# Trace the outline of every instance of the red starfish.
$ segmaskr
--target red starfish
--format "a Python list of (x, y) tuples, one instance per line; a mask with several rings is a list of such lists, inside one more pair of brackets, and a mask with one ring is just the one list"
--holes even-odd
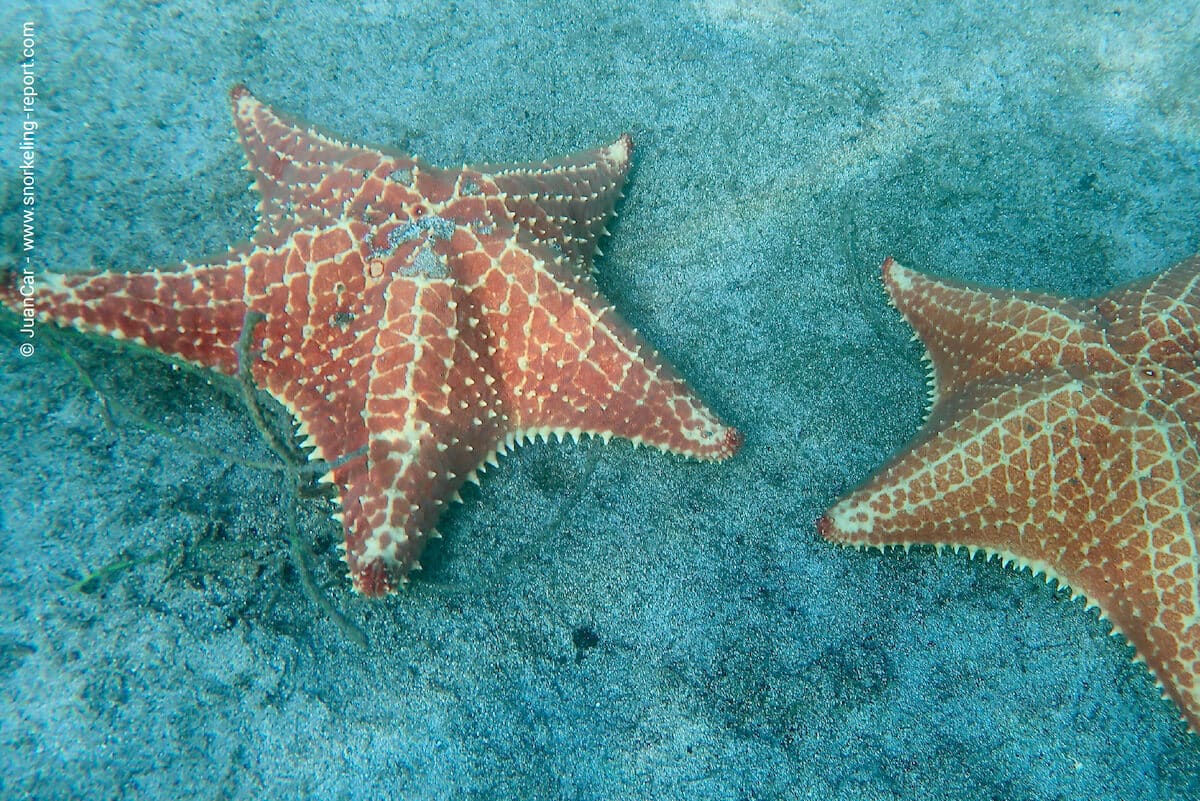
[[(262, 353), (252, 366), (253, 378), (293, 413), (318, 458), (331, 460), (361, 450), (365, 454), (332, 469), (341, 497), (346, 559), (355, 588), (372, 597), (392, 591), (407, 577), (448, 501), (501, 451), (538, 434), (616, 436), (700, 459), (724, 460), (736, 451), (741, 439), (699, 401), (681, 378), (629, 328), (599, 293), (590, 277), (592, 259), (630, 167), (631, 138), (623, 136), (611, 145), (548, 163), (441, 170), (408, 155), (343, 144), (281, 117), (239, 86), (231, 94), (236, 127), (262, 200), (255, 238), (212, 261), (165, 271), (40, 276), (36, 298), (39, 317), (123, 338), (231, 375), (237, 370), (239, 334), (249, 313), (265, 315), (254, 332)], [(9, 286), (3, 300), (16, 308), (22, 299)]]
[(934, 401), (929, 418), (914, 443), (858, 489), (839, 501), (817, 524), (822, 535), (839, 542), (875, 546), (926, 543), (979, 550), (1057, 580), (1088, 599), (1130, 642), (1196, 731), (1200, 731), (1200, 365), (1200, 257), (1193, 257), (1164, 273), (1087, 300), (983, 288), (934, 279), (887, 260), (882, 269), (889, 296), (926, 345), (934, 370)]

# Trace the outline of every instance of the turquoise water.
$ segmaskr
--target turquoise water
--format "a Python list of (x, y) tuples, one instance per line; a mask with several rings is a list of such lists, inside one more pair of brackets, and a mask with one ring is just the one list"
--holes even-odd
[[(0, 796), (42, 798), (335, 798), (1176, 799), (1200, 797), (1200, 744), (1103, 622), (1032, 577), (959, 555), (850, 553), (819, 540), (813, 521), (917, 431), (926, 397), (921, 352), (878, 286), (878, 264), (889, 254), (918, 269), (999, 286), (1084, 295), (1163, 269), (1200, 249), (1200, 18), (1187, 2), (1008, 10), (992, 4), (708, 3), (416, 3), (102, 6), (61, 3), (0, 7), (0, 43), (10, 55), (20, 49), (23, 21), (36, 23), (38, 261), (46, 270), (141, 269), (219, 251), (251, 234), (256, 204), (230, 126), (227, 90), (240, 81), (277, 107), (351, 140), (404, 148), (436, 163), (529, 161), (599, 145), (629, 131), (636, 142), (634, 171), (597, 269), (601, 290), (747, 441), (730, 463), (701, 464), (616, 442), (535, 443), (505, 460), (448, 513), (410, 591), (380, 602), (354, 598), (338, 568), (327, 500), (308, 497), (297, 506), (298, 528), (315, 581), (370, 643), (363, 648), (310, 599), (288, 553), (285, 488), (279, 475), (180, 445), (188, 441), (253, 462), (271, 458), (240, 402), (198, 377), (109, 343), (65, 335), (27, 359), (0, 346), (0, 470), (7, 502), (0, 509)], [(20, 157), (8, 149), (0, 191), (5, 267), (20, 254)], [(0, 73), (6, 135), (15, 142), (21, 75), (14, 55)], [(104, 408), (72, 362), (141, 424)], [(78, 590), (70, 587), (103, 566), (119, 568)]]

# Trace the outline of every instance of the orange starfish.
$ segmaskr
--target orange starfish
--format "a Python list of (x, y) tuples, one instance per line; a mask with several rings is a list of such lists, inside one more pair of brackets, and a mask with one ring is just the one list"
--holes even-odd
[[(503, 167), (435, 168), (409, 155), (347, 145), (288, 121), (238, 86), (231, 92), (235, 124), (262, 200), (254, 240), (203, 264), (153, 272), (39, 276), (33, 296), (39, 317), (123, 338), (225, 373), (237, 371), (239, 335), (245, 321), (263, 315), (253, 334), (262, 352), (251, 367), (254, 379), (292, 412), (319, 459), (362, 453), (332, 469), (342, 507), (346, 558), (355, 588), (370, 596), (388, 593), (407, 577), (449, 499), (502, 451), (539, 434), (617, 436), (700, 459), (725, 459), (741, 442), (602, 299), (590, 276), (597, 239), (604, 233), (630, 166), (631, 138), (553, 162)], [(16, 286), (0, 294), (12, 308), (24, 304)]]
[(1200, 731), (1200, 509), (1200, 257), (1193, 257), (1164, 273), (1085, 300), (983, 288), (930, 278), (887, 259), (882, 278), (892, 301), (925, 344), (933, 367), (933, 403), (928, 420), (914, 442), (859, 488), (838, 502), (818, 523), (820, 534), (836, 542), (878, 547), (922, 543), (979, 550), (1058, 581), (1082, 595), (1130, 641), (1193, 730)]

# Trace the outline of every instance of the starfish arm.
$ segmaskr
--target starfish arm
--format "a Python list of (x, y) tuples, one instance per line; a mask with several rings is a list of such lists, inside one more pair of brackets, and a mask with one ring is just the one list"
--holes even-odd
[(261, 195), (257, 238), (267, 237), (282, 231), (292, 219), (339, 214), (346, 202), (357, 201), (362, 206), (374, 199), (383, 188), (386, 177), (410, 171), (419, 164), (416, 160), (403, 154), (388, 154), (378, 150), (345, 144), (277, 112), (239, 85), (231, 91), (231, 100), (235, 127), (247, 159), (247, 169), (254, 175), (254, 187)]
[(1020, 529), (1030, 527), (1047, 509), (1023, 498), (1039, 499), (1066, 489), (1074, 493), (1073, 473), (1064, 474), (1054, 483), (1052, 436), (1074, 436), (1047, 426), (1048, 420), (1058, 423), (1067, 408), (1077, 410), (1083, 400), (1077, 382), (1061, 372), (994, 392), (994, 386), (958, 396), (954, 409), (936, 405), (928, 422), (905, 450), (827, 512), (820, 522), (821, 533), (837, 542), (876, 546), (922, 543), (954, 544), (958, 537), (985, 538), (979, 546), (1006, 551)]
[(1093, 300), (1100, 319), (1104, 322), (1106, 340), (1113, 349), (1131, 359), (1153, 362), (1175, 370), (1196, 371), (1200, 347), (1200, 256), (1193, 256), (1162, 273), (1113, 290)]
[(369, 440), (362, 485), (343, 499), (347, 560), (355, 588), (371, 597), (395, 590), (413, 567), (446, 506), (503, 441), (507, 423), (490, 363), (478, 313), (468, 296), (450, 280), (400, 279), (391, 281), (376, 341), (371, 374), (362, 414)]
[(549, 254), (523, 248), (508, 248), (494, 260), (476, 252), (463, 256), (463, 272), (474, 276), (474, 295), (479, 296), (495, 352), (494, 357), (514, 429), (524, 436), (553, 433), (588, 434), (605, 438), (617, 436), (698, 459), (719, 460), (732, 456), (741, 443), (740, 435), (717, 418), (665, 361), (636, 334), (602, 298), (589, 279), (579, 277)]
[(1092, 317), (1078, 304), (1070, 300), (1033, 293), (1004, 292), (931, 277), (905, 267), (889, 258), (882, 265), (883, 280), (890, 299), (925, 345), (934, 368), (934, 399), (950, 396), (976, 381), (986, 381), (1010, 373), (1061, 367), (1076, 370), (1098, 357), (1100, 338)]
[[(154, 350), (230, 374), (237, 369), (236, 347), (247, 309), (244, 300), (244, 273), (240, 262), (241, 252), (215, 263), (154, 272), (42, 273), (36, 281), (33, 297), (39, 319), (131, 341)], [(16, 310), (24, 299), (11, 287), (0, 288), (0, 301)]]
[[(599, 311), (591, 324), (592, 330), (575, 341), (543, 353), (535, 346), (524, 359), (533, 369), (513, 374), (511, 403), (523, 434), (531, 436), (551, 433), (625, 438), (637, 445), (645, 445), (702, 460), (723, 460), (735, 454), (741, 443), (741, 434), (721, 421), (674, 370), (609, 307)], [(575, 362), (557, 358), (577, 350), (581, 361)], [(562, 320), (563, 331), (570, 332), (570, 322)]]
[(837, 542), (875, 546), (923, 543), (980, 550), (1060, 581), (1095, 605), (1127, 637), (1195, 727), (1200, 723), (1200, 598), (1194, 505), (1200, 500), (1200, 456), (1178, 416), (1168, 422), (1119, 403), (1095, 385), (1059, 372), (1015, 384), (1002, 391), (984, 386), (953, 415), (935, 413), (912, 447), (830, 510), (817, 526), (822, 535)]
[(495, 186), (515, 224), (529, 236), (557, 250), (572, 264), (579, 265), (583, 274), (590, 271), (598, 242), (614, 212), (631, 165), (632, 139), (626, 133), (611, 144), (557, 160), (538, 163), (507, 166), (484, 165), (477, 167), (483, 181)]

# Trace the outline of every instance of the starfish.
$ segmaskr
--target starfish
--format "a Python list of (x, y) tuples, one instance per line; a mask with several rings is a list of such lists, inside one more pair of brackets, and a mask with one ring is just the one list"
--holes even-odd
[(318, 458), (332, 463), (345, 538), (344, 555), (355, 588), (368, 596), (386, 595), (407, 580), (446, 505), (501, 453), (536, 436), (617, 436), (698, 459), (721, 460), (733, 455), (741, 441), (604, 300), (591, 277), (593, 260), (630, 168), (631, 139), (627, 134), (605, 147), (538, 164), (440, 169), (406, 154), (345, 144), (283, 117), (239, 86), (231, 92), (234, 122), (262, 203), (253, 239), (203, 263), (135, 273), (44, 274), (31, 286), (10, 286), (1, 293), (7, 305), (20, 309), (28, 294), (39, 318), (118, 337), (229, 375), (237, 373), (243, 321), (249, 322), (259, 351), (251, 368), (253, 378), (295, 416), (301, 443)]
[(932, 365), (932, 407), (916, 441), (857, 489), (840, 500), (818, 523), (819, 533), (835, 542), (865, 546), (928, 544), (984, 553), (1070, 588), (1073, 598), (1080, 594), (1130, 642), (1195, 732), (1200, 728), (1200, 442), (1200, 262), (1198, 255), (1163, 273), (1086, 300), (978, 287), (931, 278), (888, 259), (881, 270), (890, 299), (926, 346)]

